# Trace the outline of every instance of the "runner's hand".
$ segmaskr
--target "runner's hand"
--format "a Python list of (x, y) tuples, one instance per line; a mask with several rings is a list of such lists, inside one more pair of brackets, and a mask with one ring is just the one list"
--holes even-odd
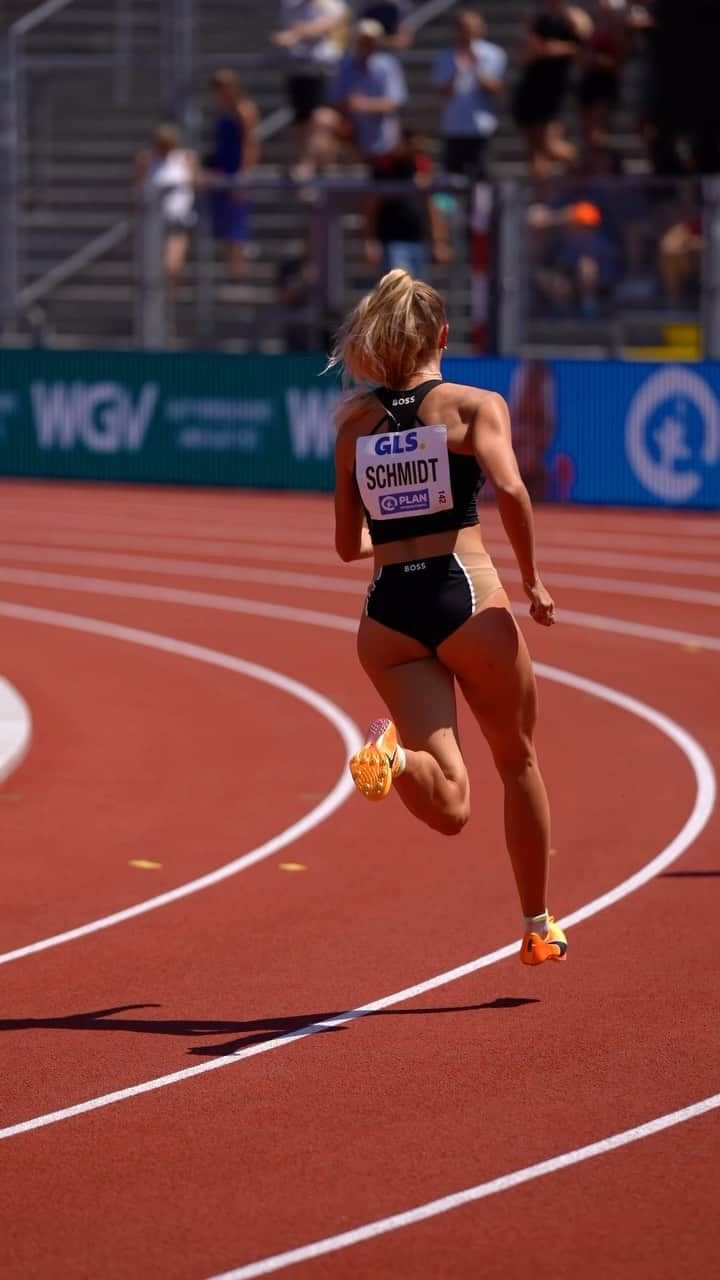
[(523, 583), (526, 594), (530, 601), (530, 615), (535, 622), (543, 626), (552, 626), (555, 621), (554, 611), (555, 607), (551, 596), (538, 576), (533, 583)]

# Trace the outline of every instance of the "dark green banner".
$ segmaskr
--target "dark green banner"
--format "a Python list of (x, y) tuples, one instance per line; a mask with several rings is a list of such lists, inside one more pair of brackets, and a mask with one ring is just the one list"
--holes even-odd
[(335, 374), (319, 377), (324, 362), (315, 356), (275, 357), (204, 354), (31, 351), (0, 352), (0, 474), (84, 479), (211, 484), (317, 490), (331, 490), (333, 483), (333, 407), (341, 391)]

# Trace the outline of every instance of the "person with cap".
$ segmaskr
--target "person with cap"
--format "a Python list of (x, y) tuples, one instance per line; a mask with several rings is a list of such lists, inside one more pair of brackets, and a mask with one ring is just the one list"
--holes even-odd
[(407, 100), (407, 89), (403, 70), (397, 58), (383, 48), (384, 29), (376, 19), (363, 19), (353, 29), (353, 51), (343, 59), (333, 89), (333, 100), (349, 121), (354, 141), (361, 156), (373, 169), (381, 159), (395, 151), (401, 136), (400, 109)]
[(535, 273), (535, 281), (541, 293), (558, 313), (592, 319), (597, 315), (602, 301), (610, 295), (617, 278), (618, 251), (605, 227), (602, 212), (596, 204), (586, 199), (580, 199), (556, 210), (543, 205), (532, 205), (528, 212), (528, 225), (535, 232), (553, 232), (544, 260)]

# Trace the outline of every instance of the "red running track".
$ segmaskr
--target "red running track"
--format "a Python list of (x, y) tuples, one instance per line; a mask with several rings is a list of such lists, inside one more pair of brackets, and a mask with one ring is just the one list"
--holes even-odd
[[(464, 743), (474, 782), (474, 818), (459, 840), (446, 841), (412, 822), (396, 801), (379, 810), (352, 796), (294, 841), (210, 887), (40, 951), (25, 948), (172, 890), (237, 860), (315, 809), (345, 775), (340, 713), (364, 727), (376, 700), (356, 662), (352, 637), (368, 567), (341, 567), (333, 555), (327, 498), (4, 483), (0, 529), (2, 669), (32, 707), (35, 737), (27, 760), (1, 789), (3, 953), (22, 952), (2, 965), (2, 1277), (205, 1279), (298, 1249), (584, 1147), (717, 1095), (720, 871), (716, 812), (666, 871), (573, 928), (568, 965), (532, 971), (492, 953), (517, 940), (517, 906), (501, 836), (499, 792), (481, 739), (466, 717)], [(720, 1116), (716, 1109), (540, 1178), (278, 1269), (301, 1280), (360, 1277), (525, 1277), (529, 1267), (585, 1277), (705, 1277), (715, 1273)], [(705, 517), (578, 510), (539, 511), (540, 556), (562, 620), (550, 633), (525, 626), (536, 660), (638, 699), (680, 726), (712, 763), (720, 757), (717, 709), (720, 583), (718, 522)], [(587, 691), (543, 677), (541, 750), (554, 808), (553, 910), (567, 915), (626, 880), (669, 845), (697, 805), (697, 781), (686, 753), (654, 724)], [(317, 690), (338, 709), (325, 715), (290, 692), (242, 674), (254, 662)], [(185, 650), (172, 652), (126, 631), (99, 635), (78, 618), (175, 639)], [(482, 519), (512, 591), (516, 582), (493, 510)], [(415, 995), (403, 991), (486, 955), (491, 962)], [(333, 1016), (396, 993), (400, 999), (349, 1023)]]

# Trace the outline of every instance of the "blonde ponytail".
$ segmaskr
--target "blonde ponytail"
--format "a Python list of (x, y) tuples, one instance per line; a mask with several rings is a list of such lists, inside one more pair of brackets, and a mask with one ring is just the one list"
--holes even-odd
[(346, 385), (355, 384), (356, 388), (341, 403), (337, 420), (342, 423), (358, 409), (367, 396), (367, 387), (386, 386), (393, 389), (405, 389), (415, 373), (437, 349), (438, 334), (446, 320), (444, 305), (437, 291), (424, 282), (415, 279), (402, 269), (395, 269), (382, 277), (374, 289), (362, 299), (346, 319), (338, 332), (327, 368), (342, 365)]

